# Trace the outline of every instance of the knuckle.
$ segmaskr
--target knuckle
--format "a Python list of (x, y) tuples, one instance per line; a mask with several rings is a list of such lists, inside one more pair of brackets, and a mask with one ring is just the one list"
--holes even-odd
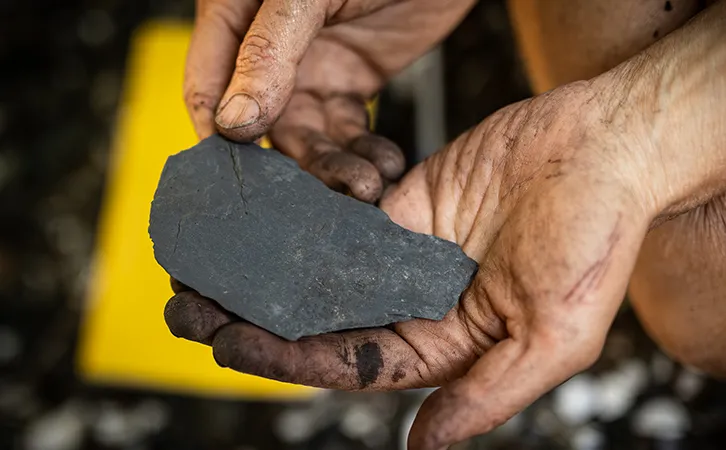
[(214, 337), (212, 345), (214, 357), (218, 364), (228, 367), (236, 371), (281, 381), (289, 382), (294, 381), (290, 369), (294, 366), (290, 357), (281, 357), (271, 352), (260, 338), (254, 335), (250, 336), (240, 332), (238, 326), (232, 325), (220, 329)]
[(238, 71), (246, 71), (250, 66), (253, 67), (262, 64), (271, 64), (276, 62), (274, 47), (272, 41), (260, 33), (250, 33), (245, 36), (243, 45), (241, 46), (239, 54), (236, 61), (236, 66)]
[(333, 143), (326, 140), (319, 140), (313, 141), (307, 138), (302, 139), (305, 145), (306, 152), (299, 162), (302, 167), (319, 177), (330, 178), (330, 174), (335, 173), (341, 169), (338, 160), (339, 149)]
[(232, 368), (234, 370), (245, 373), (253, 373), (248, 370), (248, 359), (242, 356), (242, 349), (239, 344), (236, 334), (232, 325), (219, 330), (214, 337), (212, 345), (213, 349), (213, 355), (215, 360), (220, 366)]

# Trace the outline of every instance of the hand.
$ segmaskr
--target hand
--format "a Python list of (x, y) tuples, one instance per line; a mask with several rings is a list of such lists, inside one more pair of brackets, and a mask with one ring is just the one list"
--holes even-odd
[(265, 0), (263, 4), (257, 0), (198, 0), (197, 20), (189, 51), (185, 79), (185, 101), (200, 140), (213, 134), (216, 126), (222, 134), (234, 140), (251, 141), (268, 132), (274, 146), (333, 188), (348, 190), (361, 201), (374, 202), (380, 197), (384, 184), (398, 178), (406, 167), (403, 154), (396, 145), (382, 137), (369, 133), (365, 101), (371, 99), (390, 78), (423, 54), (449, 33), (473, 4), (475, 0), (341, 0)]
[(174, 335), (212, 345), (215, 359), (222, 365), (246, 373), (306, 385), (351, 390), (381, 390), (443, 386), (426, 400), (412, 429), (409, 446), (413, 449), (437, 449), (500, 425), (550, 389), (593, 363), (598, 357), (610, 325), (623, 298), (640, 245), (655, 214), (643, 184), (646, 167), (625, 142), (626, 136), (638, 142), (642, 137), (610, 129), (602, 91), (583, 81), (501, 110), (414, 169), (380, 204), (394, 221), (417, 232), (432, 233), (460, 244), (466, 253), (480, 263), (480, 270), (457, 304), (442, 321), (413, 320), (385, 328), (334, 333), (288, 342), (224, 313), (216, 304), (190, 291), (182, 291), (168, 302), (166, 320)]

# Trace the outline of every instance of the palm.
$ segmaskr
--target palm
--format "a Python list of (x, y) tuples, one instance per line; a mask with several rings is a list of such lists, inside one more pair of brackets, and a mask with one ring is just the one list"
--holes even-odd
[[(608, 186), (596, 195), (590, 181), (570, 172), (563, 161), (579, 159), (580, 145), (565, 145), (578, 130), (561, 130), (561, 136), (547, 136), (548, 141), (534, 138), (539, 122), (552, 113), (545, 110), (539, 118), (537, 108), (549, 108), (548, 101), (538, 99), (534, 102), (514, 105), (499, 112), (409, 173), (396, 189), (382, 200), (381, 206), (394, 221), (414, 231), (436, 235), (459, 243), (468, 255), (480, 263), (479, 273), (456, 307), (440, 322), (418, 320), (397, 324), (393, 330), (421, 356), (416, 368), (422, 385), (439, 385), (462, 376), (490, 349), (496, 350), (505, 341), (521, 344), (530, 341), (542, 330), (551, 329), (554, 321), (559, 334), (546, 337), (550, 345), (560, 345), (553, 338), (566, 342), (578, 338), (583, 345), (596, 352), (621, 299), (627, 282), (628, 263), (611, 271), (612, 260), (634, 262), (637, 246), (624, 247), (623, 235), (635, 231), (629, 239), (643, 238), (623, 216), (623, 199), (612, 195), (607, 206), (592, 203), (593, 196), (604, 196), (616, 191)], [(602, 297), (613, 300), (590, 305), (591, 299)], [(603, 283), (603, 279), (611, 277), (618, 282)], [(474, 137), (478, 137), (477, 147), (470, 147)], [(582, 330), (579, 323), (585, 323), (592, 329)], [(591, 216), (583, 222), (581, 215)]]

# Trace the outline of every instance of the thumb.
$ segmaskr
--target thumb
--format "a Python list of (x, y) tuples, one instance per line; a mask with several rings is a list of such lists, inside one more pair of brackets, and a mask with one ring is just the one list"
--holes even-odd
[(590, 365), (592, 358), (560, 358), (550, 347), (547, 351), (542, 344), (533, 345), (507, 338), (496, 345), (479, 359), (465, 376), (439, 389), (424, 402), (415, 420), (410, 433), (408, 446), (409, 450), (443, 450), (456, 443), (476, 435), (484, 434), (503, 424), (542, 395), (564, 381), (572, 375)]
[(277, 119), (291, 96), (295, 81), (297, 67), (309, 45), (323, 25), (326, 17), (326, 7), (324, 1), (287, 0), (264, 0), (240, 47), (233, 76), (219, 106), (215, 120), (220, 132), (229, 138), (240, 141), (251, 141), (263, 135)]

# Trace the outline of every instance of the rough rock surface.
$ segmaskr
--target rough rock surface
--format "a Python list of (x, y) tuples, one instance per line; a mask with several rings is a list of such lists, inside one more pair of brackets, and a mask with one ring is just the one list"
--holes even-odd
[(353, 328), (378, 326), (414, 318), (441, 319), (455, 304), (477, 269), (477, 264), (454, 243), (431, 236), (411, 232), (395, 224), (379, 209), (333, 191), (279, 152), (264, 149), (252, 144), (237, 144), (213, 135), (190, 149), (170, 157), (165, 166), (152, 204), (149, 230), (157, 261), (173, 277), (215, 301), (244, 319), (287, 339)]

